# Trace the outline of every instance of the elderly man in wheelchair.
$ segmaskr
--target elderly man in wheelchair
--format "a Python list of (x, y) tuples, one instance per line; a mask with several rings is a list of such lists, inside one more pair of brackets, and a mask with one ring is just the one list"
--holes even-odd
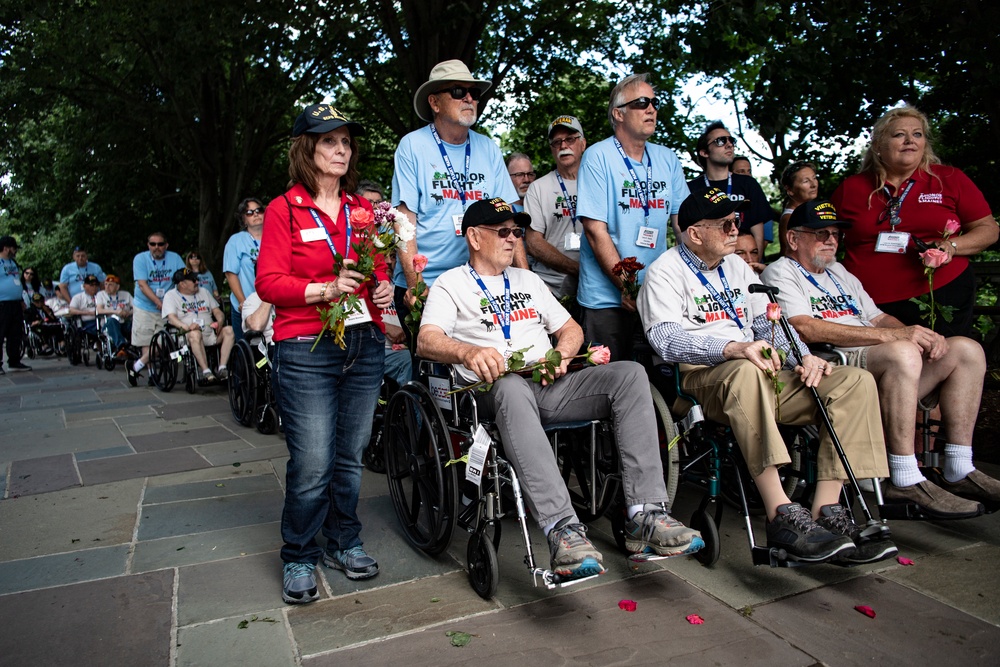
[[(697, 399), (708, 418), (730, 427), (764, 504), (768, 548), (783, 551), (791, 562), (817, 563), (835, 560), (848, 564), (875, 562), (898, 552), (884, 532), (864, 530), (838, 502), (848, 475), (827, 428), (821, 429), (816, 487), (812, 511), (788, 500), (777, 468), (791, 461), (777, 424), (800, 425), (816, 422), (823, 405), (857, 478), (881, 477), (887, 470), (876, 386), (870, 373), (849, 367), (835, 367), (815, 356), (797, 339), (788, 342), (773, 313), (769, 322), (767, 297), (749, 290), (759, 280), (743, 260), (728, 261), (736, 247), (739, 225), (737, 214), (747, 203), (732, 200), (716, 187), (687, 197), (678, 212), (683, 244), (669, 249), (649, 267), (637, 303), (649, 343), (666, 362), (680, 363), (681, 390)], [(783, 354), (793, 347), (800, 365), (786, 364)]]
[[(1000, 505), (1000, 483), (973, 466), (972, 437), (981, 398), (986, 361), (982, 346), (970, 338), (959, 336), (945, 337), (923, 326), (905, 326), (897, 318), (880, 311), (856, 277), (836, 261), (838, 238), (850, 223), (841, 220), (831, 202), (815, 200), (798, 207), (788, 221), (788, 255), (769, 266), (762, 277), (767, 284), (779, 287), (778, 299), (796, 330), (807, 343), (831, 343), (844, 353), (849, 364), (871, 371), (877, 383), (889, 454), (890, 483), (884, 491), (887, 505), (881, 509), (882, 517), (902, 504), (913, 504), (915, 516), (939, 519), (971, 518)], [(918, 404), (930, 409), (936, 401), (941, 407), (946, 443), (943, 472), (933, 482), (925, 477), (914, 456), (915, 418)]]
[[(498, 198), (474, 203), (463, 216), (462, 228), (469, 250), (470, 262), (442, 274), (432, 287), (423, 313), (418, 341), (419, 356), (454, 365), (463, 381), (493, 383), (488, 391), (475, 394), (482, 411), (495, 420), (504, 451), (522, 482), (530, 509), (547, 536), (553, 572), (566, 580), (604, 573), (602, 556), (586, 537), (586, 526), (580, 523), (543, 428), (544, 424), (606, 417), (611, 418), (620, 455), (628, 519), (625, 524), (625, 545), (630, 552), (669, 556), (691, 553), (704, 546), (700, 534), (669, 516), (653, 410), (646, 374), (637, 363), (618, 362), (567, 373), (568, 358), (578, 354), (583, 342), (582, 330), (534, 273), (511, 267), (514, 249), (530, 219)], [(550, 334), (564, 361), (539, 383), (508, 371), (508, 362), (515, 351), (523, 351), (525, 361), (540, 359), (551, 349)]]
[[(168, 292), (163, 297), (162, 314), (172, 326), (185, 333), (186, 340), (195, 358), (201, 373), (201, 382), (214, 382), (217, 378), (209, 366), (205, 345), (221, 344), (219, 360), (228, 360), (235, 339), (232, 328), (225, 324), (225, 316), (218, 303), (208, 291), (198, 286), (198, 274), (188, 269), (181, 269), (175, 272), (173, 279), (176, 289)], [(228, 376), (227, 366), (221, 362), (217, 370), (219, 379), (225, 380)]]

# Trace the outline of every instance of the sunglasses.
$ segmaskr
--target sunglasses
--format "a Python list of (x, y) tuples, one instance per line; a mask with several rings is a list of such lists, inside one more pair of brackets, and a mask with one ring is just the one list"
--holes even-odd
[(550, 141), (549, 144), (552, 149), (559, 149), (564, 145), (567, 147), (572, 147), (580, 138), (580, 134), (569, 136)]
[(735, 147), (737, 143), (737, 141), (734, 137), (730, 136), (720, 136), (708, 142), (710, 145), (714, 145), (718, 147), (723, 147), (729, 144)]
[(264, 208), (256, 208), (254, 209), (248, 209), (243, 215), (250, 216), (264, 215)]
[(815, 235), (818, 242), (823, 243), (834, 236), (838, 243), (844, 240), (845, 234), (843, 231), (818, 230), (794, 229), (795, 233), (806, 233)]
[(499, 229), (495, 229), (487, 227), (477, 227), (477, 229), (485, 230), (497, 233), (498, 237), (505, 240), (508, 236), (513, 235), (515, 239), (521, 238), (524, 234), (524, 229), (520, 227), (503, 227)]
[(636, 110), (645, 110), (651, 103), (655, 111), (659, 109), (660, 102), (659, 98), (655, 96), (651, 98), (643, 96), (616, 106), (616, 108), (628, 107), (628, 108)]
[(166, 242), (148, 242), (148, 245), (152, 247), (162, 247), (167, 245)]
[(200, 262), (200, 256), (196, 255), (189, 255), (188, 258), (190, 260), (199, 260)]
[(725, 234), (729, 234), (738, 227), (739, 223), (735, 218), (728, 218), (723, 220), (720, 224), (702, 224), (700, 223), (692, 226), (708, 228), (721, 228)]
[(480, 89), (473, 87), (468, 87), (457, 85), (447, 88), (439, 90), (434, 94), (441, 94), (448, 93), (454, 100), (463, 100), (467, 95), (471, 96), (472, 100), (477, 101), (480, 99), (482, 92)]

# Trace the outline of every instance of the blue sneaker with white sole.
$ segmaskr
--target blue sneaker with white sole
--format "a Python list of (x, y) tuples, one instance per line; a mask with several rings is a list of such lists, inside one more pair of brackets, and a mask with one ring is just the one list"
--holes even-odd
[(319, 598), (315, 573), (315, 565), (310, 563), (289, 562), (284, 564), (283, 573), (283, 591), (282, 596), (285, 603), (292, 604), (304, 604), (312, 602)]
[(571, 517), (566, 517), (558, 522), (549, 533), (547, 537), (551, 559), (551, 570), (565, 580), (578, 579), (602, 574), (606, 571), (602, 563), (602, 556), (586, 537), (587, 527), (580, 523), (571, 523)]

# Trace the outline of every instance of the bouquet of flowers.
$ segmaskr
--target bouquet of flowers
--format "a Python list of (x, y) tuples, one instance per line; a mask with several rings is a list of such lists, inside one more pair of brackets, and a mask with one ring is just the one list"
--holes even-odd
[[(507, 369), (500, 377), (513, 373), (531, 377), (533, 382), (541, 383), (543, 379), (548, 383), (555, 382), (555, 371), (561, 364), (563, 360), (562, 354), (554, 349), (548, 350), (543, 358), (532, 364), (525, 364), (524, 353), (530, 348), (523, 348), (513, 352), (507, 362)], [(610, 351), (605, 345), (590, 346), (585, 353), (565, 358), (569, 360), (576, 359), (583, 359), (585, 364), (595, 366), (610, 363)], [(476, 390), (485, 392), (491, 389), (492, 383), (482, 381), (450, 391), (449, 394), (465, 391)], [(570, 370), (578, 369), (571, 365)]]
[[(415, 228), (406, 217), (387, 202), (380, 202), (373, 205), (373, 212), (359, 206), (351, 211), (349, 222), (356, 240), (351, 245), (357, 258), (345, 266), (345, 258), (337, 252), (334, 258), (334, 272), (337, 276), (346, 267), (363, 274), (366, 282), (373, 274), (376, 256), (390, 254), (400, 242), (404, 243), (414, 238)], [(334, 340), (341, 348), (345, 349), (344, 334), (346, 321), (352, 313), (361, 312), (361, 297), (356, 293), (342, 294), (326, 306), (317, 307), (323, 326), (313, 348), (328, 330), (332, 333)]]
[(645, 265), (637, 260), (636, 256), (631, 256), (623, 259), (616, 264), (612, 269), (612, 273), (622, 281), (622, 293), (634, 300), (637, 297), (640, 287), (638, 280), (638, 272), (645, 268)]
[(422, 272), (426, 267), (429, 260), (425, 255), (415, 253), (412, 257), (413, 270), (417, 276), (417, 281), (414, 287), (410, 289), (410, 293), (415, 297), (415, 301), (409, 312), (405, 317), (404, 322), (411, 334), (411, 339), (415, 339), (419, 329), (422, 312), (426, 299), (426, 295), (428, 288), (422, 277)]
[[(924, 273), (927, 278), (929, 286), (929, 294), (916, 298), (910, 300), (917, 304), (923, 316), (927, 317), (930, 329), (935, 329), (936, 320), (938, 313), (947, 322), (952, 322), (954, 307), (935, 303), (934, 293), (934, 273), (936, 269), (944, 264), (948, 258), (948, 253), (936, 247), (932, 247), (918, 254), (924, 265)], [(961, 231), (961, 225), (957, 219), (950, 219), (946, 222), (941, 238), (946, 241), (951, 236)]]
[[(772, 302), (767, 304), (766, 319), (771, 322), (771, 348), (763, 348), (761, 351), (763, 357), (767, 359), (772, 358), (772, 355), (777, 354), (783, 367), (787, 357), (787, 352), (781, 349), (777, 349), (775, 345), (775, 328), (782, 316), (782, 312), (779, 304)], [(778, 380), (777, 372), (768, 369), (767, 374), (771, 381), (773, 387), (775, 398), (775, 414), (776, 420), (780, 421), (780, 409), (779, 396), (786, 384)]]

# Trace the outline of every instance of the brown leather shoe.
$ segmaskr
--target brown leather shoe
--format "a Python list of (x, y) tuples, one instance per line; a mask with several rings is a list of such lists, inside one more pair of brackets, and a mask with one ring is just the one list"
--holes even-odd
[(996, 504), (1000, 503), (1000, 481), (993, 478), (978, 470), (974, 470), (966, 477), (954, 483), (950, 483), (942, 477), (939, 482), (941, 488), (957, 496), (985, 503)]
[(906, 487), (897, 487), (887, 482), (882, 495), (886, 503), (912, 503), (918, 506), (923, 513), (932, 518), (941, 519), (957, 519), (977, 517), (984, 512), (984, 508), (980, 503), (958, 497), (925, 479), (918, 484)]

